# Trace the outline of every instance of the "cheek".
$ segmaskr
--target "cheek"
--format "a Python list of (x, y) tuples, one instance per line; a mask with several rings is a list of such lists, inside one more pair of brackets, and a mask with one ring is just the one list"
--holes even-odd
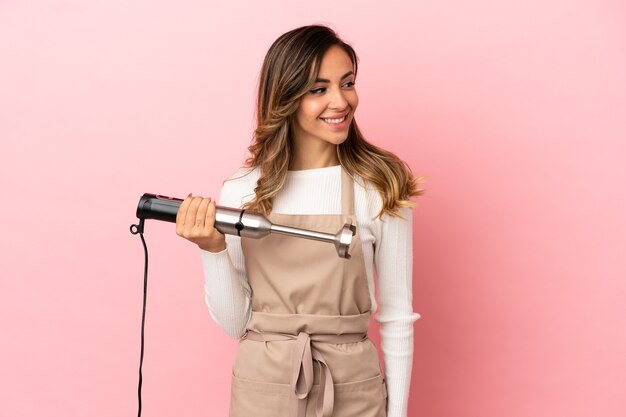
[(298, 109), (295, 115), (295, 120), (297, 124), (301, 127), (305, 126), (307, 123), (308, 118), (309, 118), (307, 114), (307, 107), (302, 104), (301, 104)]
[(323, 110), (323, 106), (315, 100), (304, 100), (300, 103), (299, 110), (299, 114), (302, 120), (315, 120), (321, 115)]
[(348, 100), (352, 108), (354, 109), (358, 106), (359, 100), (356, 92), (355, 90), (349, 99), (348, 97)]

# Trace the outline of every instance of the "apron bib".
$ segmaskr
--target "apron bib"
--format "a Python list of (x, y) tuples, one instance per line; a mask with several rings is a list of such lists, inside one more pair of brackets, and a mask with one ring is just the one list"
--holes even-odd
[[(329, 243), (277, 234), (271, 234), (261, 239), (240, 239), (248, 277), (252, 292), (252, 313), (246, 332), (239, 342), (232, 373), (230, 417), (386, 417), (387, 393), (375, 345), (367, 336), (370, 319), (371, 302), (359, 234), (353, 236), (349, 249), (350, 259), (339, 258), (334, 246)], [(356, 226), (352, 177), (341, 166), (342, 214), (302, 215), (271, 213), (266, 217), (273, 223), (335, 234), (346, 222)]]

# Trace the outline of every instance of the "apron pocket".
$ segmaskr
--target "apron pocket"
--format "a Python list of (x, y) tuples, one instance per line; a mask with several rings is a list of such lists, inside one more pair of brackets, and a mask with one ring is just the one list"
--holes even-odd
[(252, 416), (259, 417), (266, 417), (288, 416), (289, 410), (289, 399), (290, 385), (286, 384), (270, 383), (250, 380), (238, 377), (232, 374), (231, 395), (229, 417), (248, 417)]
[(335, 384), (335, 399), (333, 415), (344, 417), (387, 417), (386, 408), (387, 404), (385, 383), (381, 374), (375, 377), (353, 382)]
[[(290, 384), (285, 384), (255, 381), (238, 377), (232, 374), (231, 395), (229, 417), (267, 417), (288, 416), (289, 410), (289, 404)], [(386, 417), (387, 398), (386, 385), (382, 375), (377, 375), (375, 377), (353, 382), (334, 384), (335, 397), (333, 415), (343, 417)], [(315, 406), (320, 385), (316, 384), (312, 388), (307, 406), (306, 416), (315, 417)]]

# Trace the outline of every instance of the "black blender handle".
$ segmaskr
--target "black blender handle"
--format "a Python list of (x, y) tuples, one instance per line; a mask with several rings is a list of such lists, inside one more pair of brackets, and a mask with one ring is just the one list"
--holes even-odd
[(136, 216), (141, 219), (153, 219), (176, 223), (176, 218), (178, 210), (184, 200), (179, 198), (171, 197), (160, 195), (145, 193), (140, 199), (136, 212)]

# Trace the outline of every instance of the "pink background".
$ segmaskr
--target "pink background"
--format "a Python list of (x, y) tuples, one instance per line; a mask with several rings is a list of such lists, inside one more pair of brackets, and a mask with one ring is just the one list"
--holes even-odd
[[(223, 179), (243, 162), (252, 132), (255, 86), (262, 59), (273, 40), (287, 30), (310, 23), (327, 23), (357, 49), (361, 65), (357, 81), (360, 103), (356, 116), (368, 140), (398, 153), (418, 175), (428, 175), (427, 192), (414, 212), (414, 309), (423, 316), (415, 325), (415, 350), (409, 415), (427, 417), (626, 416), (626, 195), (626, 8), (621, 1), (572, 0), (392, 2), (335, 1), (187, 2), (146, 1), (37, 1), (0, 0), (0, 177), (2, 181), (0, 291), (0, 416), (127, 416), (136, 414), (144, 253), (139, 237), (129, 234), (139, 196), (146, 192), (181, 197), (191, 193), (217, 197)], [(197, 247), (175, 235), (174, 224), (152, 221), (145, 227), (150, 259), (143, 394), (145, 416), (227, 416), (230, 374), (236, 343), (212, 322), (204, 303), (202, 268)]]

